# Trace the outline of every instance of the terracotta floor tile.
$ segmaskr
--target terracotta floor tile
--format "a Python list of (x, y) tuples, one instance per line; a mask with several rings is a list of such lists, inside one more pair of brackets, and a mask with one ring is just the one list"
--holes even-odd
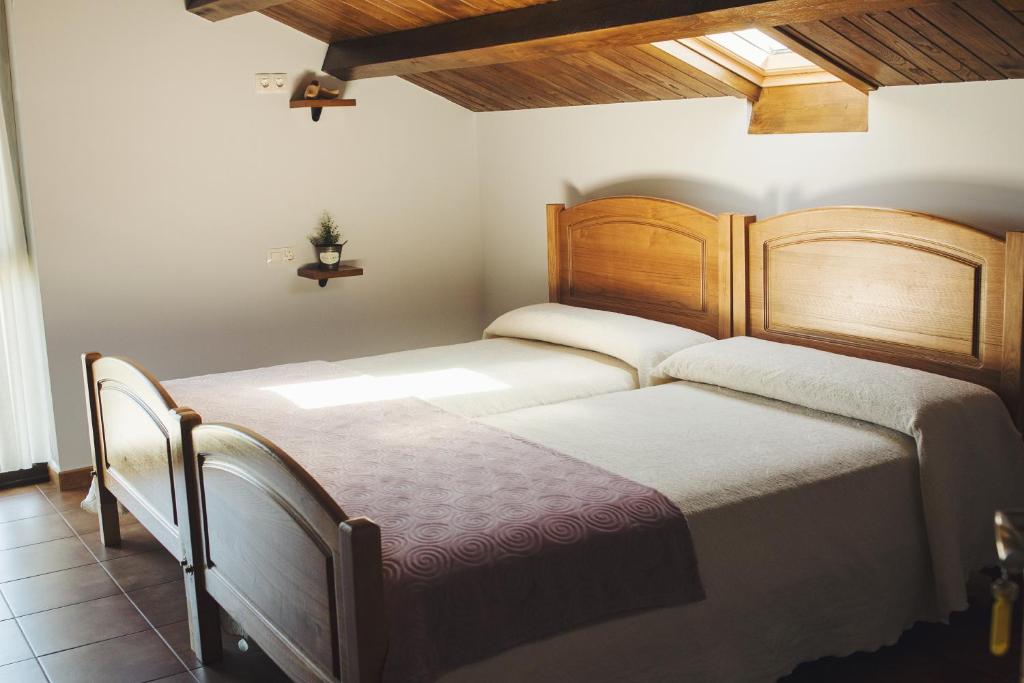
[(29, 484), (30, 485), (0, 489), (0, 498), (5, 498), (13, 496), (23, 495), (27, 493), (31, 493), (37, 491), (37, 485)]
[(0, 666), (23, 660), (32, 658), (33, 655), (14, 618), (0, 623)]
[(127, 592), (181, 578), (182, 574), (182, 568), (177, 560), (164, 550), (156, 551), (123, 557), (103, 562), (103, 564), (122, 588)]
[(0, 523), (6, 522), (53, 513), (54, 509), (45, 497), (39, 491), (33, 490), (20, 494), (0, 498)]
[(138, 611), (122, 593), (112, 596), (17, 618), (26, 638), (38, 657), (63, 650), (146, 630), (150, 628)]
[(140, 523), (128, 524), (122, 523), (121, 530), (121, 546), (116, 548), (107, 548), (102, 545), (98, 531), (88, 534), (82, 535), (82, 540), (97, 557), (101, 561), (163, 549), (160, 544)]
[(0, 551), (0, 583), (83, 565), (95, 562), (94, 557), (76, 536), (7, 550)]
[(47, 680), (43, 672), (38, 663), (34, 658), (0, 667), (0, 683), (47, 683)]
[(196, 679), (191, 672), (186, 672), (165, 678), (161, 678), (151, 683), (195, 683)]
[(88, 493), (88, 489), (82, 489), (67, 491), (61, 491), (54, 489), (41, 491), (59, 511), (73, 510), (81, 510), (80, 505)]
[(4, 550), (47, 541), (70, 537), (74, 535), (71, 529), (64, 521), (59, 514), (54, 513), (0, 524), (0, 550)]
[(158, 627), (187, 619), (187, 608), (183, 580), (177, 580), (151, 586), (130, 592), (129, 597), (142, 612), (154, 627)]
[(0, 589), (14, 614), (20, 616), (114, 595), (121, 592), (119, 588), (100, 565), (92, 564), (33, 577), (0, 585)]
[(81, 509), (74, 508), (72, 509), (63, 511), (61, 514), (68, 525), (72, 528), (80, 535), (88, 534), (99, 531), (99, 519), (98, 515)]
[(184, 672), (183, 666), (154, 631), (149, 630), (84, 646), (41, 657), (39, 660), (51, 683), (81, 683), (85, 681), (101, 681), (105, 683), (141, 683), (158, 679)]
[(189, 669), (194, 669), (202, 666), (202, 662), (196, 657), (190, 646), (190, 637), (187, 621), (180, 621), (174, 623), (165, 625), (158, 628), (159, 632), (168, 643), (172, 649), (181, 659)]

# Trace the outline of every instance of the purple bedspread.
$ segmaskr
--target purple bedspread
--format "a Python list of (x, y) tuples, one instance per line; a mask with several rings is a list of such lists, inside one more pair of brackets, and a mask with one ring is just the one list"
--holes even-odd
[(415, 398), (329, 406), (331, 396), (344, 390), (351, 375), (328, 363), (315, 362), (179, 380), (165, 383), (175, 400), (196, 410), (206, 422), (229, 421), (252, 428), (280, 446), (307, 469), (350, 516), (366, 516), (381, 526), (389, 635), (384, 681), (434, 681), (441, 673), (523, 643), (632, 611), (683, 604), (704, 598), (687, 523), (680, 511), (657, 491), (522, 438), (445, 412)]

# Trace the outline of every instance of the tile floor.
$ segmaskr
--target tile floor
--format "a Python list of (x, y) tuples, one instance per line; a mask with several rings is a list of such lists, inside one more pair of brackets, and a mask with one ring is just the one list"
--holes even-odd
[[(61, 683), (102, 681), (108, 683), (255, 681), (259, 683), (288, 680), (254, 643), (244, 655), (235, 645), (236, 639), (226, 635), (224, 660), (203, 668), (190, 651), (180, 566), (143, 527), (129, 518), (122, 522), (123, 547), (108, 550), (100, 545), (97, 517), (79, 510), (84, 491), (61, 493), (48, 484), (0, 491), (0, 683)], [(801, 666), (783, 683), (1017, 683), (1021, 624), (1017, 624), (1014, 650), (1002, 659), (987, 655), (988, 600), (986, 583), (975, 585), (971, 610), (955, 615), (950, 625), (921, 624), (908, 631), (897, 644), (874, 653), (824, 659)]]
[(122, 520), (122, 547), (111, 550), (100, 545), (97, 517), (78, 508), (85, 491), (60, 493), (51, 484), (0, 490), (0, 683), (142, 683), (155, 680), (169, 683), (246, 681), (271, 682), (288, 680), (254, 644), (244, 655), (237, 648), (235, 638), (225, 635), (225, 655), (222, 662), (203, 668), (189, 648), (181, 567), (143, 527), (129, 518)]

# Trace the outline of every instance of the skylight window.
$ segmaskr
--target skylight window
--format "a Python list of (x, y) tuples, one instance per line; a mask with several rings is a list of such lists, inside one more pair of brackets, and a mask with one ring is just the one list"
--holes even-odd
[(747, 29), (739, 31), (708, 35), (706, 39), (767, 73), (780, 70), (813, 67), (811, 63), (768, 35), (756, 29)]

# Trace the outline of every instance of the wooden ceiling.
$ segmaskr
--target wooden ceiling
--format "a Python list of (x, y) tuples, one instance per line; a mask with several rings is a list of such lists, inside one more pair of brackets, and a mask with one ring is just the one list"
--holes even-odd
[[(393, 73), (473, 111), (488, 111), (702, 97), (735, 96), (757, 100), (759, 86), (701, 57), (669, 54), (649, 43), (747, 27), (764, 28), (810, 60), (863, 91), (890, 86), (1024, 77), (1024, 0), (960, 0), (956, 2), (906, 2), (826, 0), (814, 3), (779, 0), (772, 2), (674, 2), (657, 0), (434, 0), (190, 0), (189, 9), (200, 14), (222, 12), (224, 17), (253, 9), (332, 45), (324, 69), (351, 78)], [(560, 11), (571, 36), (542, 33), (558, 21)], [(452, 41), (448, 54), (436, 54), (445, 40)], [(338, 58), (356, 60), (348, 67)]]

